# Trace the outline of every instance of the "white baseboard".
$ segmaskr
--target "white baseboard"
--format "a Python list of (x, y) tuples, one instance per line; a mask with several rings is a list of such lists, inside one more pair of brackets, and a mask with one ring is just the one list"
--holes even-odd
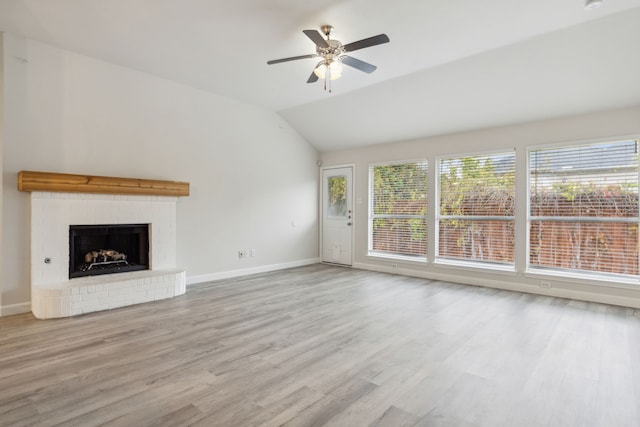
[(617, 295), (580, 291), (571, 289), (565, 289), (557, 287), (549, 288), (541, 288), (537, 286), (523, 283), (516, 282), (514, 277), (509, 281), (494, 278), (490, 279), (479, 277), (473, 277), (473, 278), (451, 274), (429, 271), (422, 271), (410, 269), (394, 268), (372, 264), (362, 263), (356, 263), (352, 266), (359, 269), (393, 274), (397, 274), (440, 281), (493, 288), (534, 294), (592, 302), (635, 308), (640, 308), (640, 293), (638, 298), (628, 297)]
[(11, 315), (27, 313), (31, 311), (31, 302), (25, 302), (23, 303), (14, 304), (8, 305), (0, 306), (0, 316), (9, 316)]
[(299, 260), (285, 263), (275, 264), (228, 271), (192, 276), (187, 275), (187, 286), (194, 284), (207, 282), (243, 276), (274, 271), (320, 263), (320, 258), (313, 258), (311, 259)]

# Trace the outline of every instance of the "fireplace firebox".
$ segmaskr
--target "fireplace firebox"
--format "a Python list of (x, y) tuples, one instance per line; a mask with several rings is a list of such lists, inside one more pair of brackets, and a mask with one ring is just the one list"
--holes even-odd
[(69, 230), (69, 278), (144, 270), (149, 270), (149, 224), (107, 224), (105, 225), (70, 225)]

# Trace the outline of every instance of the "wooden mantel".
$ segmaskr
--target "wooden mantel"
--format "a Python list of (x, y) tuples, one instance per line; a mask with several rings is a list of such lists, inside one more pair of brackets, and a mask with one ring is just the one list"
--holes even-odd
[(19, 171), (18, 176), (18, 190), (29, 192), (37, 191), (46, 192), (64, 192), (133, 195), (149, 195), (181, 197), (189, 195), (189, 182), (183, 182), (129, 178), (110, 177), (27, 171)]

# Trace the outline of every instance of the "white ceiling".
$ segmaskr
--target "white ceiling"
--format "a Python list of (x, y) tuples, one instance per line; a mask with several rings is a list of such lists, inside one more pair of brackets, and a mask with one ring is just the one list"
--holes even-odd
[[(584, 0), (329, 0), (310, 2), (289, 0), (0, 0), (0, 31), (10, 32), (277, 111), (320, 151), (326, 151), (636, 105), (640, 103), (640, 0), (607, 0), (598, 10), (584, 11)], [(321, 83), (305, 83), (318, 59), (307, 59), (268, 66), (266, 60), (314, 53), (314, 44), (301, 32), (328, 23), (335, 27), (333, 37), (347, 43), (385, 32), (392, 42), (352, 53), (354, 57), (379, 66), (371, 75), (346, 67), (342, 79), (333, 82), (333, 93), (323, 92)]]

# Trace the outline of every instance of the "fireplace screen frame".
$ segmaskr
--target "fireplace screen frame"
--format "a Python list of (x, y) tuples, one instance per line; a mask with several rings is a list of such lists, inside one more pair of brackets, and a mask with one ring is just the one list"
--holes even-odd
[[(150, 246), (151, 224), (147, 223), (140, 224), (82, 224), (69, 226), (69, 279), (89, 276), (121, 273), (133, 271), (150, 270)], [(91, 251), (112, 250), (124, 254), (126, 258), (121, 257), (116, 261), (103, 258), (94, 261), (99, 262), (85, 262), (85, 255)], [(88, 246), (81, 238), (90, 233), (98, 243)]]

